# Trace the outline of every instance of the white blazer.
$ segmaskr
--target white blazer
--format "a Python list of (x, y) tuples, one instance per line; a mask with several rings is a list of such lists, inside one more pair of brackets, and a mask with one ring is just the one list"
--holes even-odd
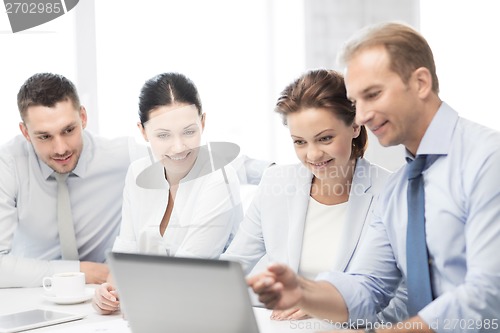
[[(303, 236), (313, 174), (301, 164), (282, 166), (274, 166), (269, 168), (264, 175), (252, 203), (248, 209), (236, 235), (228, 249), (220, 258), (239, 261), (243, 266), (245, 273), (248, 274), (261, 258), (266, 254), (269, 262), (278, 262), (287, 264), (297, 273), (300, 262)], [(351, 188), (346, 219), (347, 224), (341, 237), (342, 243), (339, 247), (340, 251), (335, 259), (333, 270), (346, 271), (367, 228), (371, 209), (377, 195), (382, 188), (390, 172), (370, 163), (364, 159), (358, 159)]]
[[(237, 261), (241, 263), (246, 274), (255, 273), (264, 268), (267, 262), (277, 262), (287, 264), (297, 273), (299, 267), (302, 249), (303, 235), (313, 174), (301, 164), (270, 167), (265, 173), (253, 200), (247, 211), (235, 237), (226, 252), (221, 255), (220, 259)], [(341, 240), (332, 270), (346, 272), (355, 255), (358, 245), (362, 242), (369, 225), (373, 208), (378, 194), (383, 188), (390, 172), (363, 159), (358, 159), (355, 170), (348, 203), (346, 223)], [(405, 285), (401, 285), (390, 304), (379, 316), (379, 320), (394, 322), (407, 319), (406, 302), (407, 297)], [(253, 272), (252, 269), (262, 258), (263, 260)]]

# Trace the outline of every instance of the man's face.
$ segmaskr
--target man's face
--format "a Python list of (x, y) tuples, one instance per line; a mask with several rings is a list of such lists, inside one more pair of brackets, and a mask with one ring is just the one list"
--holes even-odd
[(419, 100), (414, 76), (413, 74), (408, 83), (404, 83), (398, 74), (390, 69), (390, 58), (384, 47), (377, 46), (358, 51), (348, 63), (345, 79), (348, 97), (356, 104), (356, 123), (360, 125), (366, 125), (378, 139), (383, 146), (390, 146), (403, 144), (408, 148), (417, 148), (422, 136), (419, 116), (421, 112), (421, 104)]
[(86, 126), (87, 118), (85, 108), (75, 109), (70, 99), (56, 103), (54, 107), (38, 106), (32, 106), (27, 109), (24, 121), (19, 124), (21, 131), (26, 139), (31, 143), (39, 159), (45, 163), (55, 171), (62, 174), (71, 172), (76, 166), (83, 149), (83, 130)]

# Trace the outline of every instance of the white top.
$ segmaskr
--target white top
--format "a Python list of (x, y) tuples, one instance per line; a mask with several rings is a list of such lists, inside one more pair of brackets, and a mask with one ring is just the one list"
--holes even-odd
[[(300, 260), (304, 229), (310, 197), (310, 192), (313, 174), (300, 163), (292, 165), (275, 165), (266, 169), (253, 200), (246, 212), (237, 234), (227, 251), (220, 258), (226, 260), (234, 260), (242, 263), (245, 273), (249, 273), (258, 265), (254, 273), (261, 272), (260, 268), (265, 269), (266, 262), (280, 262), (288, 265), (297, 273)], [(353, 181), (347, 206), (347, 218), (350, 227), (344, 229), (340, 247), (336, 255), (337, 270), (345, 271), (349, 266), (358, 246), (362, 239), (370, 219), (376, 195), (382, 189), (389, 174), (386, 170), (370, 163), (364, 159), (358, 159), (354, 173)]]
[[(17, 287), (40, 286), (43, 277), (66, 271), (79, 271), (79, 261), (61, 261), (61, 255), (57, 222), (57, 182), (51, 178), (53, 170), (39, 159), (35, 153), (32, 146), (23, 136), (19, 135), (0, 147), (0, 287)], [(112, 248), (113, 241), (118, 233), (121, 217), (122, 195), (126, 172), (131, 160), (146, 153), (145, 147), (128, 138), (105, 139), (84, 131), (83, 150), (77, 165), (68, 181), (71, 208), (80, 260), (84, 261), (105, 262), (105, 252)]]
[(326, 205), (318, 202), (314, 198), (310, 197), (306, 218), (303, 237), (302, 248), (298, 273), (303, 276), (309, 279), (313, 279), (320, 273), (331, 270), (335, 263), (335, 260), (338, 256), (338, 248), (345, 224), (346, 216), (348, 207), (347, 202), (334, 205)]
[[(113, 252), (132, 252), (189, 257), (217, 258), (226, 248), (236, 231), (243, 217), (239, 189), (239, 182), (235, 170), (228, 164), (224, 169), (229, 183), (225, 183), (222, 168), (206, 174), (207, 161), (203, 162), (201, 151), (193, 168), (184, 180), (190, 178), (191, 180), (181, 182), (178, 188), (173, 209), (170, 220), (163, 236), (160, 235), (159, 227), (165, 212), (169, 198), (169, 183), (165, 180), (163, 165), (159, 162), (152, 163), (148, 157), (135, 162), (130, 166), (127, 176), (124, 194), (121, 229), (113, 247)], [(144, 180), (145, 174), (149, 180)]]

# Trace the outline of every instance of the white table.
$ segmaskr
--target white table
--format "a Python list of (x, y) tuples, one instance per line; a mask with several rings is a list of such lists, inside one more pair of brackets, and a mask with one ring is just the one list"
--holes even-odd
[[(121, 314), (108, 315), (106, 316), (97, 314), (93, 308), (90, 300), (84, 303), (69, 305), (57, 305), (43, 298), (43, 288), (9, 288), (7, 289), (0, 289), (0, 314), (4, 314), (38, 308), (87, 315), (84, 319), (76, 321), (37, 329), (32, 332), (54, 332), (89, 333), (93, 332), (120, 333), (130, 333), (127, 322), (122, 318)], [(309, 333), (331, 329), (331, 326), (324, 322), (319, 320), (313, 319), (298, 321), (274, 321), (269, 319), (271, 311), (263, 308), (253, 308), (261, 333)], [(91, 285), (87, 285), (87, 287), (96, 287)]]

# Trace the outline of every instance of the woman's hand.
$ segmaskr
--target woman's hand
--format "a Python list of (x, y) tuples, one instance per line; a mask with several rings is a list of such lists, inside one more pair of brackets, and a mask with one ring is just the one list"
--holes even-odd
[(105, 315), (110, 314), (119, 310), (120, 308), (120, 304), (117, 292), (113, 285), (109, 283), (104, 283), (95, 289), (95, 293), (92, 302), (94, 309), (99, 313)]
[(300, 309), (298, 308), (290, 308), (292, 309), (280, 310), (273, 310), (273, 311), (270, 318), (273, 320), (301, 320), (311, 318), (310, 316)]

